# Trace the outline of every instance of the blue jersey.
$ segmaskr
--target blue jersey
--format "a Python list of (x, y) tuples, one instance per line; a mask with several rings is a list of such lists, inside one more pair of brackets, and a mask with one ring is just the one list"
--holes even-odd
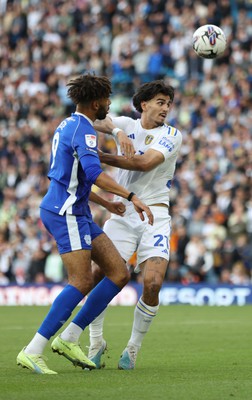
[(100, 166), (100, 162), (97, 150), (97, 135), (90, 120), (82, 114), (78, 113), (74, 113), (69, 117), (62, 121), (55, 131), (52, 142), (52, 147), (50, 163), (50, 169), (48, 175), (50, 181), (50, 185), (47, 193), (41, 203), (40, 207), (60, 215), (68, 214), (85, 216), (89, 219), (92, 219), (88, 201), (92, 185), (102, 171)]

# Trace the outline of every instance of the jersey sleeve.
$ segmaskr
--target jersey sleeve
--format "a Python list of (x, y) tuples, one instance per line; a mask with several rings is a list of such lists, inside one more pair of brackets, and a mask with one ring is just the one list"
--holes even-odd
[(83, 133), (82, 131), (78, 130), (76, 133), (72, 144), (78, 155), (79, 159), (83, 156), (90, 154), (95, 155), (99, 158), (98, 156), (97, 147), (97, 135), (95, 131), (93, 130), (87, 130)]
[(99, 175), (103, 172), (100, 165), (99, 159), (98, 159), (92, 155), (88, 154), (88, 155), (81, 157), (80, 161), (82, 166), (83, 171), (84, 171), (86, 176), (88, 180), (94, 184)]
[(164, 155), (165, 160), (171, 157), (175, 154), (179, 152), (182, 142), (182, 135), (180, 131), (173, 127), (169, 126), (167, 128), (167, 132), (160, 136), (159, 140), (151, 146), (151, 149), (153, 149), (160, 152)]
[(94, 183), (102, 171), (98, 154), (97, 147), (97, 135), (94, 129), (84, 125), (84, 129), (77, 129), (73, 138), (72, 145), (76, 153), (76, 155), (80, 161), (82, 168), (87, 178), (90, 182)]
[(120, 116), (122, 117), (111, 117), (111, 119), (115, 126), (125, 131), (129, 132), (131, 129), (134, 130), (135, 122), (132, 118), (128, 117)]

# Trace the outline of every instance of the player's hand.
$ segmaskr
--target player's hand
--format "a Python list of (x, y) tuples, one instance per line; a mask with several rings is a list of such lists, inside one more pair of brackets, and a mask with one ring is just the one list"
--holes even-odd
[(144, 218), (143, 212), (145, 212), (147, 216), (149, 221), (147, 222), (151, 225), (153, 225), (154, 219), (154, 217), (149, 207), (144, 204), (136, 195), (134, 195), (131, 200), (137, 213), (139, 214), (141, 220), (144, 221), (145, 217)]
[(120, 147), (122, 155), (126, 158), (130, 159), (134, 157), (135, 151), (133, 144), (130, 138), (126, 135), (124, 131), (123, 132), (122, 130), (117, 133), (117, 137)]
[(124, 204), (121, 202), (111, 202), (109, 200), (106, 206), (106, 209), (110, 212), (120, 216), (123, 216), (125, 212), (126, 208)]

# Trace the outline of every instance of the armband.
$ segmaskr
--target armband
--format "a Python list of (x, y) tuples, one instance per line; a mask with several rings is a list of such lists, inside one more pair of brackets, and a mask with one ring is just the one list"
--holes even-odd
[(132, 200), (132, 197), (136, 194), (133, 192), (131, 192), (128, 197), (127, 200), (130, 201)]
[(111, 132), (114, 137), (117, 137), (118, 132), (123, 130), (121, 129), (116, 127), (116, 128), (113, 129), (112, 132)]

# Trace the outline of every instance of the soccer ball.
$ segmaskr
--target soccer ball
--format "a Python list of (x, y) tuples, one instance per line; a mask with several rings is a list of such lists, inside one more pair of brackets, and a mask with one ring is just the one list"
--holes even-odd
[(193, 48), (197, 55), (204, 58), (211, 59), (216, 58), (222, 55), (226, 48), (226, 38), (224, 33), (221, 28), (217, 26), (208, 24), (210, 25), (204, 25), (200, 27), (194, 32), (193, 37)]

